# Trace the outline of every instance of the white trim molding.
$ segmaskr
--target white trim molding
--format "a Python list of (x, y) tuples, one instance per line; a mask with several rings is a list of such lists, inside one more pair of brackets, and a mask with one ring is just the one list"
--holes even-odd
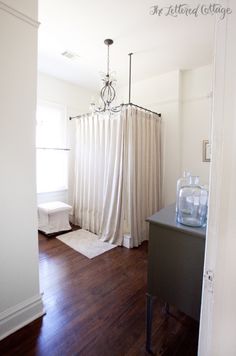
[[(215, 36), (215, 47), (214, 62), (213, 85), (214, 87), (212, 121), (212, 135), (211, 139), (212, 145), (212, 161), (210, 171), (210, 191), (209, 202), (208, 223), (206, 245), (205, 256), (204, 277), (209, 269), (215, 274), (217, 253), (219, 240), (219, 227), (221, 220), (221, 211), (220, 206), (223, 193), (222, 188), (223, 187), (222, 180), (223, 176), (220, 172), (224, 171), (223, 166), (223, 158), (222, 154), (224, 137), (223, 138), (224, 125), (225, 76), (226, 54), (227, 31), (227, 19), (223, 22), (216, 19)], [(204, 278), (203, 282), (202, 299), (199, 338), (198, 356), (207, 356), (211, 355), (212, 341), (214, 298), (214, 290), (209, 292), (208, 279)]]
[(4, 3), (4, 2), (0, 0), (0, 10), (2, 10), (15, 17), (19, 19), (36, 28), (38, 28), (40, 24), (39, 22), (32, 18), (17, 10)]
[(42, 299), (41, 295), (37, 295), (4, 311), (0, 315), (0, 340), (1, 340), (33, 321), (41, 316), (45, 315), (45, 311), (43, 307)]

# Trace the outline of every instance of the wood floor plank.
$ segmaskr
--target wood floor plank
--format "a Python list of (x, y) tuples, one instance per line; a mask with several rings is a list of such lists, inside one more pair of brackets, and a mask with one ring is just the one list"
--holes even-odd
[[(43, 317), (26, 326), (0, 342), (0, 355), (23, 355), (69, 356), (73, 355), (98, 356), (142, 356), (147, 355), (145, 348), (145, 329), (147, 273), (147, 242), (138, 248), (130, 250), (118, 247), (90, 260), (67, 246), (54, 237), (48, 238), (39, 233), (40, 285), (47, 314)], [(173, 317), (164, 315), (162, 311), (162, 305), (157, 299), (154, 306), (153, 329), (153, 349), (156, 355), (169, 356), (195, 356), (197, 352), (198, 324), (173, 308)]]

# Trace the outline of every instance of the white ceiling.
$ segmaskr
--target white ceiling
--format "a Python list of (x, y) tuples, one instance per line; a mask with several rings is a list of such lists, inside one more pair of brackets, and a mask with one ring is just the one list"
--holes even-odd
[[(100, 85), (100, 72), (106, 70), (106, 47), (103, 42), (105, 38), (111, 38), (115, 41), (110, 50), (111, 62), (111, 69), (115, 71), (119, 86), (127, 84), (128, 78), (128, 53), (133, 51), (133, 77), (135, 81), (173, 70), (180, 69), (189, 69), (212, 63), (214, 36), (214, 16), (208, 16), (188, 17), (184, 15), (177, 18), (166, 16), (151, 16), (149, 12), (152, 5), (165, 6), (182, 2), (177, 0), (169, 1), (133, 0), (39, 0), (39, 20), (41, 24), (39, 30), (39, 71), (43, 72), (68, 81), (93, 89), (98, 89)], [(75, 60), (69, 60), (60, 54), (65, 51), (70, 51), (78, 53), (80, 57)], [(194, 0), (183, 2), (193, 6), (200, 2)]]

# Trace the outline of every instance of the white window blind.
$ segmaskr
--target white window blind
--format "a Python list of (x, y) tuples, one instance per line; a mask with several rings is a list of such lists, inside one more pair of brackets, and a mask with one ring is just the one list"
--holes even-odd
[(68, 149), (66, 148), (67, 138), (66, 130), (67, 126), (66, 124), (65, 109), (59, 105), (49, 104), (38, 104), (37, 111), (36, 145), (37, 151), (37, 193), (43, 193), (63, 190), (68, 189)]

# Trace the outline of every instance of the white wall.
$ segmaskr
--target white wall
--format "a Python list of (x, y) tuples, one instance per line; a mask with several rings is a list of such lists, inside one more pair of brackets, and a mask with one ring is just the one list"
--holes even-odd
[[(163, 200), (164, 206), (175, 202), (176, 196), (176, 181), (185, 169), (189, 169), (192, 174), (200, 176), (202, 184), (208, 184), (209, 174), (209, 163), (202, 163), (202, 140), (209, 139), (210, 135), (211, 101), (209, 97), (212, 87), (212, 68), (211, 65), (187, 71), (176, 71), (149, 78), (145, 80), (132, 83), (131, 102), (161, 113), (162, 117), (163, 131), (163, 160), (164, 164), (163, 175)], [(118, 100), (128, 103), (128, 86), (119, 90)]]
[(209, 173), (210, 163), (202, 161), (202, 140), (210, 140), (210, 128), (212, 105), (212, 98), (211, 94), (212, 90), (212, 66), (208, 65), (203, 67), (182, 72), (182, 104), (181, 127), (181, 159), (182, 173), (186, 168), (194, 175), (199, 175), (202, 184), (208, 184), (209, 180)]
[[(163, 122), (163, 146), (164, 150), (163, 154), (164, 158), (163, 177), (163, 197), (164, 205), (172, 204), (175, 200), (176, 190), (176, 182), (181, 172), (180, 159), (180, 116), (181, 100), (180, 96), (181, 76), (180, 71), (174, 71), (172, 72), (157, 76), (141, 81), (132, 83), (132, 94), (131, 101), (133, 103), (161, 113)], [(124, 102), (128, 102), (128, 88), (120, 88), (119, 96)]]
[(69, 116), (73, 116), (88, 112), (92, 97), (96, 94), (93, 92), (70, 83), (39, 72), (38, 77), (38, 86), (37, 97), (38, 101), (42, 101), (59, 104), (65, 107), (66, 111), (68, 130), (68, 147), (71, 149), (69, 153), (69, 178), (68, 191), (64, 191), (42, 194), (38, 194), (38, 203), (43, 203), (43, 202), (59, 200), (67, 203), (72, 204), (73, 185), (74, 183), (73, 176), (74, 178), (74, 161), (75, 131), (75, 120), (70, 121), (68, 120)]
[[(1, 164), (0, 185), (0, 224), (1, 228), (0, 249), (0, 339), (41, 315), (43, 310), (39, 287), (38, 252), (36, 202), (35, 155), (35, 124), (37, 61), (37, 23), (33, 20), (37, 17), (36, 10), (30, 24), (27, 17), (22, 14), (20, 18), (16, 12), (1, 3), (0, 12), (0, 41), (1, 45), (0, 68), (0, 96), (1, 100), (0, 111), (0, 160)], [(37, 1), (32, 0), (33, 8), (37, 9)], [(12, 2), (4, 1), (7, 5)]]

